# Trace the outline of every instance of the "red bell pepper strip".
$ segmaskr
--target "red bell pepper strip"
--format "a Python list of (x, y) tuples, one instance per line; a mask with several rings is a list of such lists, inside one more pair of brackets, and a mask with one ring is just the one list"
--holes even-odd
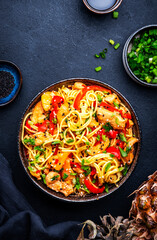
[(80, 168), (81, 170), (81, 165), (78, 163), (72, 162), (71, 160), (70, 165), (71, 163), (71, 167), (76, 168)]
[(125, 118), (130, 119), (131, 121), (132, 117), (130, 113), (121, 113), (122, 117)]
[(57, 113), (56, 109), (53, 109), (51, 112), (49, 117), (50, 121), (54, 121), (52, 120), (57, 119)]
[[(83, 97), (83, 89), (82, 92), (79, 92), (75, 99), (74, 104), (75, 105), (73, 105), (75, 109), (79, 110), (79, 106), (80, 102)], [(84, 93), (84, 95), (85, 95), (85, 94)]]
[(108, 110), (112, 112), (116, 111), (119, 112), (119, 110), (105, 102), (103, 102), (99, 105), (102, 107), (104, 107)]
[(37, 169), (36, 173), (40, 173), (42, 171), (38, 170)]
[(90, 174), (92, 176), (96, 174), (96, 170), (93, 166)]
[(27, 128), (29, 128), (31, 131), (32, 129), (29, 123), (27, 123), (31, 120), (29, 119), (27, 119), (26, 124), (25, 124)]
[(64, 98), (59, 96), (54, 96), (52, 99), (52, 105), (55, 106), (59, 106), (60, 107), (63, 102), (64, 104)]
[(68, 157), (71, 158), (73, 157), (73, 153), (71, 152)]
[(113, 154), (113, 155), (119, 159), (121, 158), (120, 150), (118, 148), (114, 147), (110, 147), (106, 149), (106, 152), (109, 153)]
[(82, 89), (81, 92), (79, 92), (75, 99), (74, 104), (74, 108), (78, 110), (79, 110), (80, 103), (81, 99), (85, 96), (87, 92), (91, 90), (96, 91), (103, 91), (107, 92), (111, 94), (111, 90), (104, 88), (100, 86), (94, 85), (90, 86), (88, 86)]
[(116, 111), (120, 113), (123, 118), (133, 119), (132, 118), (130, 113), (123, 113), (123, 111), (115, 108), (116, 107), (114, 107), (110, 105), (105, 102), (103, 102), (99, 105), (103, 107), (104, 107), (108, 110), (112, 112)]
[(117, 146), (123, 149), (124, 147), (124, 142), (123, 142), (119, 139), (117, 139), (116, 142), (116, 146)]
[(59, 147), (58, 149), (58, 145), (57, 144), (54, 152), (54, 155), (57, 155)]
[(51, 121), (49, 124), (49, 131), (52, 136), (54, 132), (54, 128), (55, 128), (53, 123)]
[(118, 131), (112, 130), (111, 130), (108, 132), (107, 132), (103, 129), (101, 129), (97, 131), (98, 132), (93, 135), (95, 136), (99, 135), (100, 137), (99, 143), (101, 140), (102, 142), (102, 135), (105, 135), (110, 138), (115, 139), (118, 133)]
[(95, 194), (102, 193), (105, 189), (105, 187), (104, 186), (100, 188), (94, 185), (91, 180), (92, 179), (88, 178), (86, 179), (85, 179), (84, 183), (86, 186), (90, 191), (91, 192)]
[(49, 131), (52, 136), (54, 132), (54, 124), (48, 120), (45, 120), (44, 122), (40, 124), (41, 123), (35, 124), (38, 128), (39, 133), (40, 132), (45, 132), (49, 127)]
[(57, 164), (58, 164), (59, 160), (60, 159), (56, 159), (54, 163)]
[(110, 138), (115, 139), (118, 133), (118, 131), (112, 130), (108, 131), (110, 132), (105, 132), (105, 135), (109, 137)]
[(39, 133), (40, 132), (45, 132), (48, 128), (48, 124), (49, 126), (50, 121), (46, 120), (44, 122), (40, 124), (40, 123), (35, 124), (38, 128)]

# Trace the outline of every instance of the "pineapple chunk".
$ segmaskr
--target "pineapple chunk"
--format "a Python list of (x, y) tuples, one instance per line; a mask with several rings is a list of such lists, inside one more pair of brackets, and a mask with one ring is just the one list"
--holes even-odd
[(45, 111), (49, 111), (51, 107), (52, 96), (50, 91), (46, 92), (41, 96), (41, 99), (42, 105)]

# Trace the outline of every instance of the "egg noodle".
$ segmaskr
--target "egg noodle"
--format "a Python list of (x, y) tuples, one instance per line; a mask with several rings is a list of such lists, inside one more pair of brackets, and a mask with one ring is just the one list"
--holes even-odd
[[(23, 121), (22, 136), (22, 142), (26, 149), (26, 154), (28, 161), (28, 168), (31, 174), (39, 180), (43, 180), (46, 185), (57, 192), (61, 192), (66, 196), (73, 193), (78, 194), (81, 196), (92, 193), (100, 193), (106, 190), (108, 193), (108, 187), (111, 184), (118, 184), (122, 176), (126, 174), (128, 165), (132, 162), (134, 155), (134, 144), (139, 140), (133, 134), (133, 123), (130, 117), (126, 116), (131, 113), (120, 100), (116, 94), (107, 89), (103, 91), (97, 87), (90, 87), (83, 95), (83, 91), (87, 88), (84, 84), (77, 82), (72, 86), (59, 88), (58, 91), (49, 91), (42, 94), (41, 99), (29, 113), (25, 117)], [(104, 101), (107, 106), (107, 107), (102, 106)]]

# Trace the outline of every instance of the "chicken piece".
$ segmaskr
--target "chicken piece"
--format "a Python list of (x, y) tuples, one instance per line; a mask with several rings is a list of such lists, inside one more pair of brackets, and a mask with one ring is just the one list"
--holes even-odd
[(134, 150), (133, 146), (131, 150), (128, 154), (127, 157), (123, 158), (125, 162), (129, 165), (131, 164), (134, 158), (134, 153), (133, 155)]
[(132, 120), (129, 120), (128, 123), (128, 128), (132, 127), (134, 124)]
[(37, 178), (37, 180), (41, 180), (40, 172), (38, 172), (30, 171), (31, 175)]
[(70, 158), (69, 158), (65, 160), (63, 167), (62, 174), (62, 178), (67, 175), (68, 176), (65, 180), (66, 183), (74, 185), (73, 183), (73, 179), (76, 177), (73, 175), (69, 175), (72, 173), (74, 173), (71, 167), (70, 162)]
[(76, 90), (80, 90), (84, 88), (85, 86), (86, 88), (86, 85), (80, 82), (75, 82), (73, 86), (73, 89)]
[(105, 101), (111, 104), (113, 104), (113, 102), (117, 103), (118, 105), (120, 102), (120, 101), (118, 97), (114, 92), (113, 94), (111, 94), (107, 95), (104, 99)]
[(128, 153), (127, 157), (123, 158), (125, 162), (129, 165), (131, 164), (134, 158), (134, 153), (133, 155), (134, 151), (134, 146), (133, 146), (137, 141), (138, 143), (138, 139), (134, 137), (130, 137), (132, 138), (129, 138), (128, 142), (124, 150), (126, 151), (127, 147), (131, 147), (131, 151)]
[(92, 120), (89, 125), (90, 128), (95, 127), (96, 127), (100, 124), (94, 119), (96, 118), (92, 117)]
[(108, 122), (109, 122), (114, 129), (124, 129), (127, 121), (127, 119), (123, 119), (119, 113), (118, 112), (114, 112), (114, 113), (104, 108), (101, 107), (97, 109), (97, 116), (99, 121), (104, 124)]
[(43, 93), (41, 97), (41, 99), (42, 105), (45, 111), (49, 111), (51, 107), (52, 97), (52, 92), (48, 91), (48, 92)]
[(73, 187), (71, 184), (68, 184), (60, 180), (60, 174), (56, 172), (51, 172), (53, 171), (49, 172), (45, 179), (46, 181), (46, 185), (53, 190), (57, 192), (61, 192), (66, 196), (67, 196), (74, 192)]
[(65, 119), (65, 117), (69, 112), (69, 106), (67, 102), (63, 103), (65, 104), (62, 104), (58, 111), (57, 116), (58, 123), (60, 124), (63, 119), (64, 117)]
[(107, 147), (109, 146), (110, 142), (108, 138), (106, 138), (105, 143), (103, 140), (101, 144), (100, 143), (92, 147), (91, 149), (87, 150), (88, 154), (91, 155), (95, 155), (101, 153), (106, 150)]
[(137, 141), (138, 143), (138, 139), (134, 137), (132, 137), (128, 139), (128, 143), (127, 146), (132, 147)]
[(42, 145), (45, 141), (46, 138), (45, 137), (43, 132), (38, 132), (40, 133), (34, 134), (35, 140), (35, 145), (37, 146)]
[(37, 103), (34, 108), (32, 112), (33, 113), (31, 117), (31, 119), (34, 124), (38, 123), (42, 123), (44, 120), (46, 116), (44, 115), (44, 111), (41, 101)]

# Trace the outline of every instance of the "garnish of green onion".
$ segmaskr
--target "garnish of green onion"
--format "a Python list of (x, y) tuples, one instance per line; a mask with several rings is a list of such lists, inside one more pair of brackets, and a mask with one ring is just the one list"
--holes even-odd
[(127, 157), (127, 152), (126, 152), (121, 148), (119, 147), (120, 152), (122, 157)]
[(89, 126), (88, 128), (88, 131), (91, 132), (92, 132), (92, 130)]
[(106, 135), (102, 135), (102, 140), (105, 141), (106, 141)]
[(102, 102), (102, 98), (100, 94), (97, 94), (97, 98), (100, 103)]
[(131, 146), (127, 146), (126, 149), (126, 153), (128, 154), (131, 150), (132, 149)]
[(99, 66), (95, 68), (95, 71), (98, 72), (102, 70), (102, 68), (103, 67)]
[(78, 176), (76, 179), (76, 185), (75, 186), (78, 191), (80, 188), (80, 184)]
[(113, 13), (113, 18), (117, 19), (119, 15), (119, 12), (115, 11)]
[(114, 106), (118, 108), (119, 108), (119, 104), (117, 104), (114, 100), (113, 102)]
[(111, 166), (111, 163), (110, 162), (106, 164), (105, 168), (105, 172), (107, 172)]
[(108, 121), (106, 124), (101, 127), (103, 128), (108, 132), (113, 129), (112, 128), (112, 127)]
[(44, 174), (41, 175), (43, 180), (44, 184), (46, 184), (46, 180), (45, 179), (46, 175)]
[(109, 184), (105, 183), (105, 191), (108, 193), (109, 192), (108, 185)]
[(29, 171), (35, 172), (36, 170), (37, 169), (30, 167), (32, 166), (28, 166)]
[(33, 122), (29, 120), (28, 123), (29, 125), (33, 125)]
[(120, 172), (124, 170), (124, 167), (120, 167), (118, 168), (119, 172)]
[(63, 177), (62, 177), (64, 181), (68, 176), (68, 174), (66, 173), (64, 173)]
[(105, 59), (106, 57), (106, 56), (104, 52), (100, 52), (100, 54), (101, 58)]
[(115, 120), (115, 121), (117, 125), (119, 125), (119, 121), (117, 117)]
[(74, 142), (74, 139), (69, 139), (65, 142), (67, 143), (71, 143)]
[(114, 40), (110, 39), (109, 42), (112, 46), (113, 45), (115, 44)]
[(56, 179), (60, 176), (58, 175), (57, 175), (53, 177), (52, 176), (51, 181), (57, 180)]
[(26, 138), (23, 140), (25, 144), (35, 145), (35, 139), (31, 138), (28, 139)]
[(114, 47), (115, 51), (116, 50), (120, 47), (120, 44), (118, 42)]
[(73, 176), (77, 175), (77, 173), (70, 173), (71, 176)]
[(100, 58), (100, 55), (96, 54), (95, 55), (96, 58)]
[(124, 135), (124, 133), (120, 133), (119, 136), (121, 141), (122, 141), (126, 143), (127, 143), (127, 141)]
[(89, 142), (85, 142), (87, 146), (89, 146)]
[(100, 141), (100, 135), (97, 135), (96, 139), (98, 140), (96, 141)]
[(57, 119), (55, 118), (51, 121), (55, 124), (57, 124)]
[(46, 150), (44, 149), (39, 146), (35, 146), (34, 149), (35, 150), (37, 150), (43, 152)]
[(57, 141), (52, 142), (52, 145), (59, 144), (61, 144), (61, 141), (59, 140), (55, 140)]
[(128, 169), (128, 168), (127, 164), (125, 164), (123, 172), (123, 175), (126, 176)]
[(84, 189), (88, 194), (89, 192), (89, 191), (85, 184), (84, 185)]

